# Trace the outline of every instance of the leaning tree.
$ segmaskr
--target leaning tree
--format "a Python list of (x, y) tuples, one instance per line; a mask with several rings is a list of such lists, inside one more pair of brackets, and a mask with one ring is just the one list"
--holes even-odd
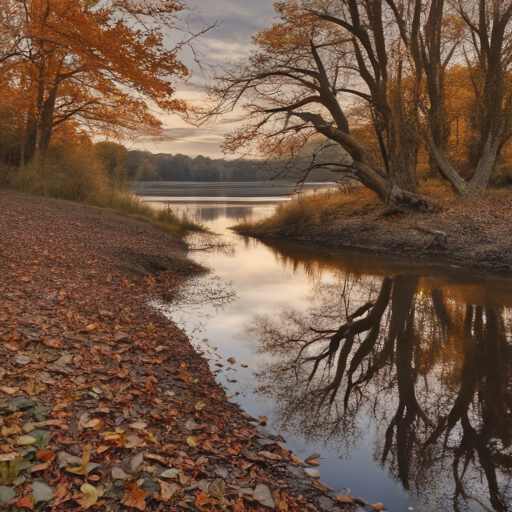
[[(381, 74), (388, 66), (382, 61), (380, 72), (376, 67), (372, 72), (379, 76), (380, 84), (374, 94), (356, 91), (357, 86), (364, 92), (367, 86), (360, 84), (363, 62), (371, 57), (361, 55), (359, 65), (354, 60), (354, 38), (340, 32), (339, 27), (293, 2), (275, 4), (280, 20), (267, 29), (261, 30), (253, 39), (258, 49), (246, 60), (224, 70), (217, 83), (210, 91), (214, 104), (207, 112), (208, 117), (227, 113), (243, 107), (246, 124), (227, 137), (225, 150), (235, 151), (243, 147), (255, 147), (259, 153), (280, 157), (295, 155), (310, 141), (319, 135), (339, 145), (351, 157), (351, 162), (339, 164), (361, 183), (375, 192), (383, 202), (399, 206), (428, 209), (430, 205), (426, 199), (400, 186), (390, 172), (386, 172), (386, 160), (382, 155), (373, 153), (354, 136), (351, 118), (351, 107), (354, 94), (368, 101), (379, 118), (388, 120), (378, 122), (380, 132), (393, 129), (388, 107), (379, 105), (378, 97), (386, 99), (386, 83), (382, 83)], [(386, 154), (394, 152), (382, 147)]]

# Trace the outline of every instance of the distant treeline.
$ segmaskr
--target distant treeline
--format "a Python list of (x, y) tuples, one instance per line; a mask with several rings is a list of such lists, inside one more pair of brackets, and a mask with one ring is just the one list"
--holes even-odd
[[(207, 182), (248, 181), (261, 181), (274, 177), (280, 173), (282, 167), (280, 163), (265, 164), (259, 160), (239, 159), (233, 160), (213, 159), (200, 155), (194, 158), (181, 154), (153, 154), (147, 151), (133, 150), (128, 152), (127, 163), (128, 179), (134, 181), (184, 181)], [(327, 169), (316, 170), (308, 177), (308, 181), (322, 181), (332, 180), (333, 176)]]

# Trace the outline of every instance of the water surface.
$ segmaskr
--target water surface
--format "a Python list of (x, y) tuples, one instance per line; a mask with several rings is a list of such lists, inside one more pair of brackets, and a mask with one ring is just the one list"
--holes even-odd
[(241, 199), (235, 203), (209, 202), (170, 203), (170, 207), (186, 213), (221, 236), (191, 239), (196, 258), (214, 270), (212, 275), (190, 282), (176, 303), (162, 307), (180, 323), (209, 360), (228, 395), (254, 417), (267, 416), (269, 428), (283, 436), (289, 447), (302, 459), (319, 452), (321, 481), (338, 491), (347, 487), (370, 502), (384, 502), (390, 511), (451, 511), (506, 511), (512, 496), (512, 343), (512, 281), (449, 266), (444, 268), (353, 253), (335, 254), (278, 242), (261, 242), (238, 236), (227, 228), (238, 221), (270, 215), (276, 202), (243, 204)]

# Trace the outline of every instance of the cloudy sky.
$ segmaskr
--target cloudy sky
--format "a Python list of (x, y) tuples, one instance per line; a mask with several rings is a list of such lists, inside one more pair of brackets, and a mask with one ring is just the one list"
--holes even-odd
[[(270, 24), (274, 16), (273, 4), (275, 0), (189, 0), (188, 4), (192, 11), (187, 14), (187, 21), (194, 30), (216, 24), (219, 25), (203, 36), (197, 48), (202, 55), (205, 63), (213, 65), (236, 61), (248, 54), (251, 49), (251, 37), (261, 28)], [(196, 128), (187, 124), (177, 116), (162, 116), (169, 140), (155, 144), (150, 142), (134, 143), (132, 147), (151, 151), (176, 154), (180, 153), (195, 156), (200, 154), (214, 158), (223, 158), (220, 148), (225, 133), (234, 127), (228, 122), (221, 122), (206, 128)], [(190, 51), (184, 51), (180, 58), (195, 73), (187, 84), (181, 86), (178, 96), (193, 101), (198, 101), (201, 96), (201, 87), (205, 80), (196, 64)]]

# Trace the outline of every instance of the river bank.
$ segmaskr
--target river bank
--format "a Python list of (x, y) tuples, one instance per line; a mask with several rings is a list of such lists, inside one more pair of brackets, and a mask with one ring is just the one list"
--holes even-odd
[(279, 207), (275, 216), (255, 223), (243, 223), (233, 227), (238, 233), (263, 239), (288, 241), (320, 248), (324, 250), (349, 250), (384, 255), (412, 258), (422, 262), (437, 262), (502, 273), (512, 271), (512, 191), (507, 189), (490, 191), (488, 197), (482, 201), (460, 200), (444, 189), (433, 190), (428, 195), (441, 207), (440, 211), (423, 213), (390, 209), (378, 201), (369, 191), (357, 189), (345, 194), (340, 192), (317, 194)]
[(0, 309), (0, 408), (2, 480), (0, 484), (0, 499), (7, 510), (37, 507), (55, 510), (107, 509), (112, 510), (279, 510), (353, 510), (368, 504), (326, 494), (327, 489), (304, 474), (297, 459), (265, 430), (229, 401), (203, 359), (194, 350), (181, 330), (147, 304), (148, 299), (176, 289), (185, 278), (205, 271), (186, 257), (185, 245), (151, 225), (92, 207), (0, 192), (0, 258), (2, 293)]

